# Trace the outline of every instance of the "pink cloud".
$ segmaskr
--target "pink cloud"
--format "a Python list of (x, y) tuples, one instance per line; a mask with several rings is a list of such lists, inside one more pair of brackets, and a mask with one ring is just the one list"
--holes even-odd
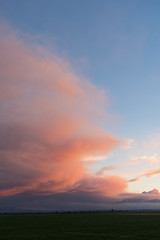
[(140, 175), (134, 178), (129, 180), (128, 182), (135, 182), (143, 180), (142, 179), (142, 177), (151, 177), (149, 178), (154, 177), (156, 177), (154, 176), (160, 175), (160, 168), (156, 169), (148, 170), (144, 172)]
[(160, 175), (160, 168), (157, 169), (149, 170), (144, 173), (144, 176), (149, 177), (153, 177), (159, 175)]
[(118, 176), (102, 176), (104, 177), (98, 176), (87, 176), (87, 177), (83, 179), (80, 183), (80, 186), (76, 187), (78, 188), (78, 191), (88, 192), (92, 192), (97, 193), (97, 195), (113, 196), (119, 194), (119, 193), (124, 191), (125, 188), (126, 190), (127, 185), (126, 180)]
[(18, 193), (29, 191), (37, 191), (43, 193), (47, 192), (49, 193), (65, 191), (74, 188), (79, 184), (79, 189), (85, 189), (89, 191), (92, 185), (92, 190), (108, 195), (113, 195), (124, 191), (126, 187), (126, 181), (118, 176), (100, 178), (91, 175), (88, 168), (84, 164), (83, 159), (89, 156), (97, 156), (105, 155), (121, 143), (113, 137), (102, 130), (101, 125), (101, 119), (107, 120), (106, 104), (107, 100), (104, 91), (99, 89), (87, 81), (79, 78), (71, 69), (68, 64), (58, 57), (53, 55), (43, 48), (35, 44), (27, 43), (11, 29), (1, 25), (0, 30), (0, 70), (1, 74), (0, 105), (0, 196), (11, 195)]

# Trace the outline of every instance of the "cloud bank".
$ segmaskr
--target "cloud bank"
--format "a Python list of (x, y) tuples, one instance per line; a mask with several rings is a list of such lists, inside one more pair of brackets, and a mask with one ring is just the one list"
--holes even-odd
[(101, 119), (107, 122), (107, 116), (106, 107), (107, 99), (104, 92), (92, 84), (76, 75), (67, 62), (52, 54), (47, 50), (37, 44), (33, 44), (24, 40), (24, 38), (8, 27), (1, 25), (0, 28), (0, 139), (0, 196), (9, 196), (21, 193), (30, 192), (41, 195), (72, 191), (93, 192), (99, 195), (112, 196), (120, 193), (124, 191), (127, 185), (126, 180), (118, 176), (95, 176), (90, 173), (83, 160), (91, 155), (95, 157), (107, 155), (108, 152), (116, 147), (120, 143), (114, 137), (106, 133), (101, 127)]
[(98, 195), (97, 192), (88, 191), (86, 192), (80, 191), (76, 191), (58, 192), (53, 194), (47, 195), (37, 195), (39, 196), (33, 194), (23, 193), (11, 196), (1, 197), (0, 200), (0, 212), (31, 212), (36, 210), (39, 211), (65, 211), (72, 210), (70, 211), (77, 210), (109, 210), (113, 209), (122, 210), (155, 209), (159, 210), (160, 198), (160, 192), (156, 189), (147, 192), (137, 193), (124, 193), (117, 196), (106, 196)]

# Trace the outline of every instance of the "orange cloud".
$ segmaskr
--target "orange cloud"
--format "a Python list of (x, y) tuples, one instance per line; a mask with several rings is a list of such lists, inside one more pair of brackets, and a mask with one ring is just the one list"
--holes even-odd
[(117, 194), (124, 190), (126, 186), (126, 181), (116, 176), (100, 178), (90, 175), (88, 168), (84, 164), (84, 159), (90, 156), (98, 156), (105, 155), (119, 144), (119, 141), (102, 130), (101, 125), (102, 116), (105, 121), (107, 116), (106, 109), (106, 105), (107, 99), (104, 92), (85, 80), (79, 78), (71, 69), (68, 64), (58, 57), (53, 55), (43, 48), (35, 44), (27, 43), (10, 28), (0, 25), (0, 71), (1, 75), (0, 102), (0, 196), (11, 195), (32, 190), (43, 193), (48, 192), (48, 193), (64, 191), (74, 188), (78, 184), (82, 184), (79, 188), (90, 189), (90, 183), (94, 184), (94, 191), (99, 191), (107, 195)]

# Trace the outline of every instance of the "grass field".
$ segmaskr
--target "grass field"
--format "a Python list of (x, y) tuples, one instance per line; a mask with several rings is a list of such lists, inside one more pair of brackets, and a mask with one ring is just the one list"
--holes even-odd
[(50, 214), (46, 215), (42, 214), (24, 215), (0, 215), (0, 240), (46, 240), (50, 239), (54, 240), (86, 240), (90, 239), (94, 240), (111, 239), (117, 240), (118, 239), (135, 239), (133, 240), (141, 239), (160, 240), (160, 214), (147, 214), (113, 213), (93, 213), (91, 214), (87, 213), (85, 214)]

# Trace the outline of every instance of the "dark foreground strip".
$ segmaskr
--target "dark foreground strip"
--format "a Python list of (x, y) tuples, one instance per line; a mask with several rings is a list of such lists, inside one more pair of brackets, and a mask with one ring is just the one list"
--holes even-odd
[[(100, 234), (92, 233), (88, 233), (74, 232), (65, 232), (63, 233), (71, 234), (75, 234), (86, 235), (99, 236), (107, 236), (109, 235), (107, 234)], [(127, 238), (130, 236), (119, 236), (119, 238)], [(108, 236), (111, 237), (112, 238), (116, 236)]]

